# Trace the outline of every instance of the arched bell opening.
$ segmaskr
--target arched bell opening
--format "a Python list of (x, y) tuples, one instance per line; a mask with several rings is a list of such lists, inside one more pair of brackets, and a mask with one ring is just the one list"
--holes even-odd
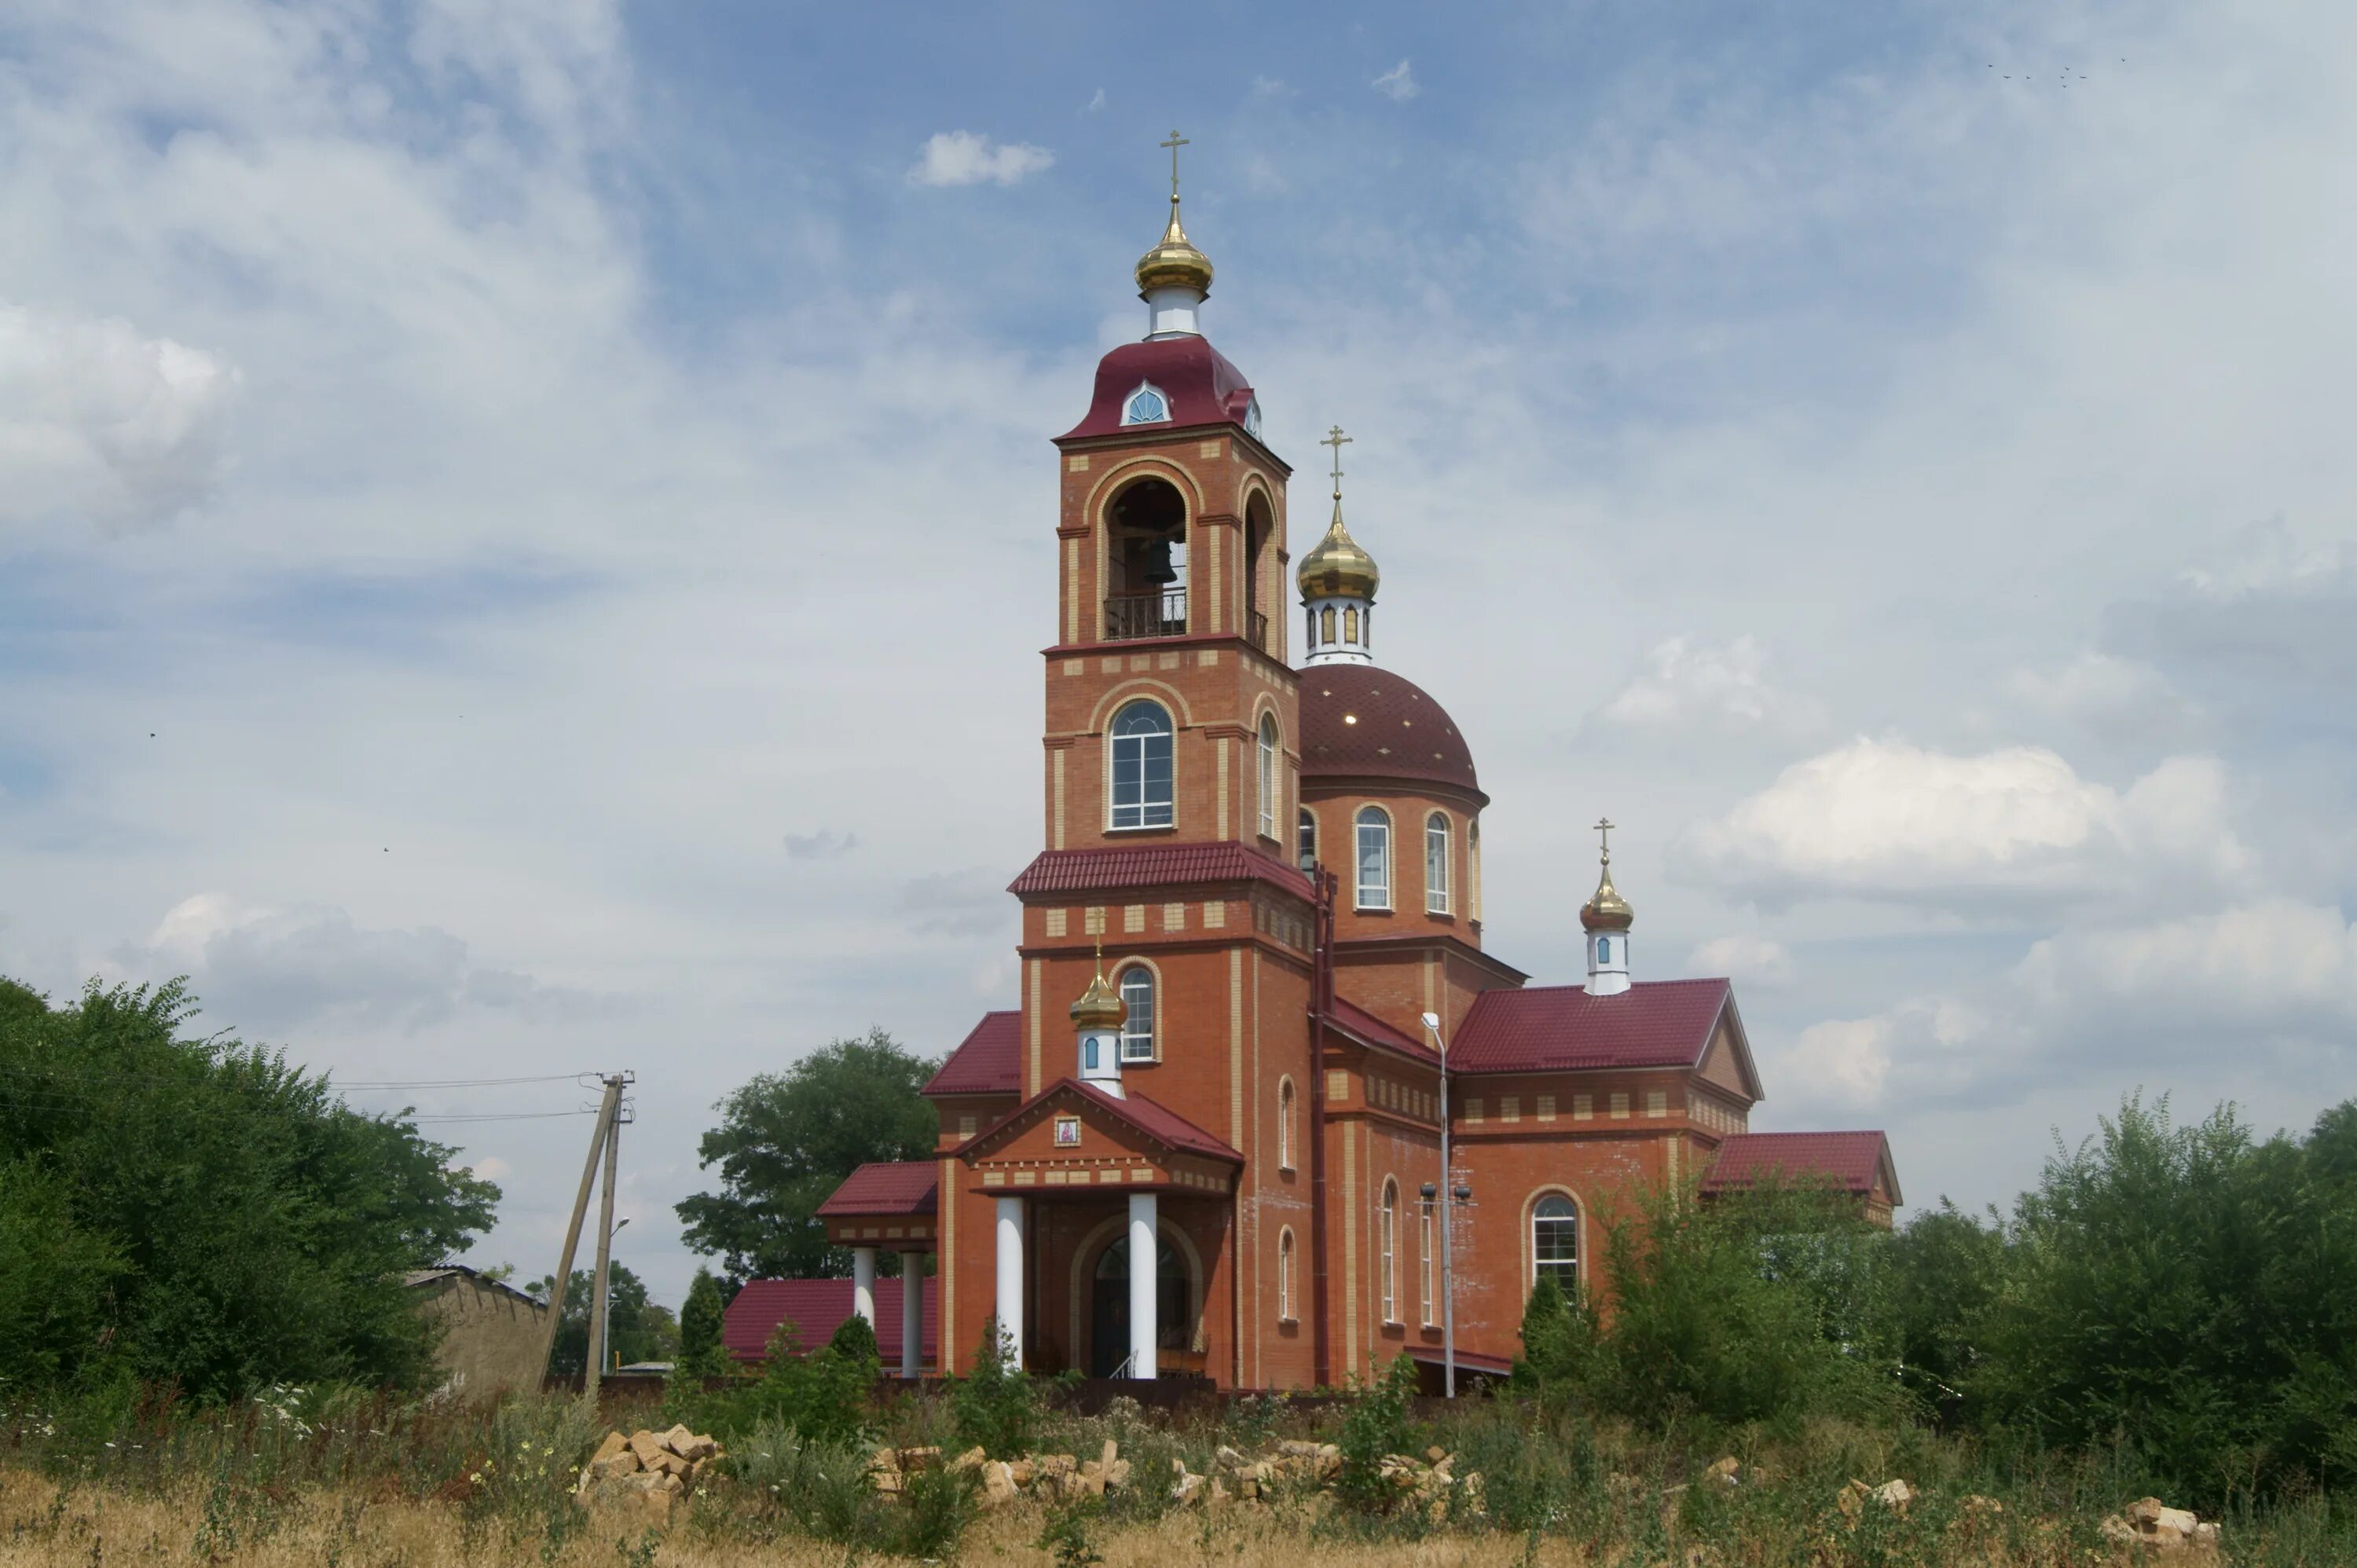
[(1178, 488), (1160, 477), (1147, 476), (1120, 489), (1109, 502), (1105, 515), (1106, 572), (1106, 638), (1111, 640), (1184, 635), (1188, 629), (1187, 506)]
[(1278, 608), (1274, 585), (1276, 579), (1275, 517), (1266, 495), (1254, 491), (1245, 509), (1246, 578), (1244, 585), (1245, 629), (1248, 639), (1264, 652), (1276, 653), (1270, 640), (1274, 614)]

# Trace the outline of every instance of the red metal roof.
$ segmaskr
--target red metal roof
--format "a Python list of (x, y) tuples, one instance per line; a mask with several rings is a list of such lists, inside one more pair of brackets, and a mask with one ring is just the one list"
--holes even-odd
[(1886, 1134), (1878, 1130), (1843, 1132), (1738, 1133), (1727, 1137), (1719, 1146), (1717, 1156), (1701, 1186), (1705, 1193), (1741, 1188), (1775, 1176), (1790, 1182), (1827, 1178), (1843, 1190), (1863, 1194), (1870, 1191), (1880, 1175), (1891, 1203), (1902, 1202)]
[(1233, 841), (1043, 851), (1008, 887), (1018, 896), (1154, 888), (1251, 881), (1269, 883), (1308, 898), (1313, 896), (1308, 879), (1294, 865)]
[(1069, 1094), (1088, 1101), (1154, 1141), (1174, 1150), (1193, 1153), (1241, 1165), (1243, 1156), (1226, 1143), (1174, 1112), (1137, 1093), (1116, 1096), (1074, 1078), (1060, 1078), (960, 1147), (962, 1156), (977, 1150), (1048, 1100)]
[(987, 1012), (961, 1045), (953, 1050), (920, 1092), (930, 1096), (1020, 1092), (1020, 1013), (1010, 1010)]
[(1437, 1066), (1440, 1058), (1426, 1041), (1420, 1040), (1398, 1029), (1362, 1008), (1338, 995), (1335, 999), (1331, 1020), (1336, 1028), (1368, 1044), (1392, 1049), (1429, 1065)]
[(938, 1167), (931, 1161), (870, 1162), (857, 1167), (814, 1212), (821, 1217), (880, 1215), (899, 1216), (936, 1213)]
[(1451, 1069), (1463, 1072), (1501, 1072), (1697, 1066), (1732, 991), (1727, 979), (1716, 978), (1633, 983), (1626, 993), (1592, 996), (1582, 987), (1543, 987), (1486, 991), (1477, 997), (1450, 1045)]
[(1417, 685), (1390, 671), (1366, 665), (1339, 664), (1305, 669), (1299, 677), (1303, 779), (1379, 778), (1442, 784), (1480, 794), (1469, 746), (1447, 712)]
[[(1201, 336), (1190, 335), (1123, 344), (1100, 359), (1091, 405), (1082, 421), (1058, 440), (1061, 441), (1129, 431), (1141, 436), (1191, 426), (1222, 424), (1243, 425), (1254, 395), (1243, 374)], [(1168, 399), (1171, 418), (1167, 423), (1125, 427), (1121, 422), (1124, 406), (1142, 382), (1150, 382)]]
[[(845, 1278), (757, 1281), (748, 1282), (724, 1311), (723, 1345), (733, 1359), (741, 1361), (762, 1361), (770, 1337), (780, 1323), (791, 1319), (805, 1351), (823, 1347), (853, 1310), (853, 1280)], [(875, 1283), (877, 1330), (881, 1360), (888, 1369), (897, 1367), (901, 1356), (901, 1278), (880, 1278)], [(922, 1302), (922, 1358), (931, 1362), (938, 1345), (938, 1280), (925, 1285)]]

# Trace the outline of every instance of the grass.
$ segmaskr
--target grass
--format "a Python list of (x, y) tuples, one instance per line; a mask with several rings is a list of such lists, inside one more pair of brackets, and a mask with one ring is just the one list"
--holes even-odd
[[(1295, 1490), (1265, 1506), (1173, 1509), (1158, 1481), (1177, 1458), (1200, 1474), (1223, 1442), (1249, 1450), (1279, 1436), (1336, 1437), (1343, 1413), (1267, 1401), (1223, 1423), (1204, 1412), (1164, 1423), (1121, 1401), (1099, 1417), (1042, 1412), (1038, 1451), (1094, 1455), (1110, 1436), (1131, 1461), (1138, 1484), (1083, 1510), (1025, 1504), (982, 1513), (964, 1477), (928, 1477), (906, 1502), (887, 1502), (867, 1487), (863, 1444), (801, 1441), (788, 1429), (760, 1428), (733, 1442), (728, 1478), (660, 1533), (615, 1514), (584, 1515), (570, 1500), (575, 1471), (602, 1429), (572, 1400), (513, 1400), (495, 1408), (425, 1406), (285, 1390), (230, 1411), (132, 1410), (110, 1425), (28, 1416), (0, 1423), (0, 1565), (140, 1562), (399, 1568), (403, 1565), (826, 1563), (897, 1559), (1027, 1563), (1458, 1565), (1560, 1563), (1611, 1568), (2081, 1568), (2121, 1560), (2096, 1535), (2099, 1520), (2155, 1487), (2124, 1452), (2008, 1454), (1915, 1427), (1841, 1423), (1655, 1434), (1498, 1400), (1431, 1418), (1407, 1412), (1393, 1433), (1410, 1452), (1437, 1443), (1484, 1477), (1485, 1510), (1454, 1505), (1438, 1517)], [(2357, 1498), (2302, 1493), (2235, 1509), (2225, 1520), (2225, 1561), (2255, 1568), (2316, 1568), (2357, 1563)], [(902, 1444), (951, 1442), (957, 1418), (941, 1399), (910, 1395), (882, 1413), (880, 1437)], [(1846, 1482), (1907, 1478), (1922, 1495), (1903, 1515), (1869, 1507), (1853, 1520), (1836, 1503)], [(1736, 1488), (1708, 1486), (1702, 1473), (1722, 1453), (1742, 1462)]]

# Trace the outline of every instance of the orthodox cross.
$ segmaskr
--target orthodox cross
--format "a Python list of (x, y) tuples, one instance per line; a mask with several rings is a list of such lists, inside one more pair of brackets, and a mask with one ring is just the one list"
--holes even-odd
[(1178, 194), (1178, 147), (1191, 144), (1189, 140), (1182, 137), (1175, 127), (1170, 134), (1170, 139), (1157, 145), (1170, 151), (1172, 165), (1172, 200), (1177, 201)]
[(1340, 499), (1340, 484), (1344, 472), (1340, 467), (1340, 448), (1342, 445), (1352, 443), (1354, 439), (1344, 435), (1341, 427), (1338, 424), (1330, 428), (1329, 435), (1319, 443), (1332, 447), (1334, 452), (1332, 475), (1335, 499)]
[(1607, 818), (1601, 819), (1594, 827), (1599, 832), (1601, 859), (1603, 865), (1609, 865), (1609, 833), (1616, 826)]

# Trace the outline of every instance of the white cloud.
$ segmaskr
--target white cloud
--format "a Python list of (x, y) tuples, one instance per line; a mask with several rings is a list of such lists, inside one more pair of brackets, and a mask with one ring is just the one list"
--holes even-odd
[(1647, 653), (1641, 670), (1597, 713), (1600, 721), (1632, 728), (1670, 730), (1698, 726), (1734, 730), (1751, 729), (1792, 730), (1806, 727), (1815, 718), (1808, 704), (1775, 688), (1766, 678), (1767, 652), (1755, 638), (1744, 634), (1723, 645), (1680, 636), (1658, 643)]
[(1052, 166), (1055, 156), (1048, 149), (1026, 144), (996, 144), (986, 136), (961, 130), (936, 134), (925, 143), (919, 160), (906, 176), (911, 184), (932, 187), (957, 187), (989, 182), (1009, 187)]
[(840, 858), (854, 852), (857, 846), (857, 835), (845, 831), (832, 829), (823, 829), (808, 833), (786, 833), (783, 842), (789, 859), (800, 861), (829, 860)]
[(1779, 903), (1807, 897), (1851, 897), (1963, 908), (2001, 898), (2068, 899), (2167, 883), (2213, 885), (2245, 869), (2250, 857), (2229, 827), (2224, 769), (2214, 757), (2170, 758), (2121, 791), (2082, 779), (2061, 757), (2043, 748), (2018, 746), (1970, 756), (1946, 755), (1900, 742), (1862, 739), (1786, 768), (1770, 787), (1683, 834), (1675, 852), (1687, 873), (1736, 895)]
[(58, 518), (116, 524), (162, 520), (204, 500), (220, 479), (223, 419), (239, 380), (238, 371), (213, 355), (167, 338), (146, 338), (124, 319), (89, 317), (0, 302), (0, 528)]
[(1805, 1101), (1829, 1101), (1847, 1106), (1867, 1106), (1879, 1101), (1890, 1070), (1892, 1026), (1888, 1019), (1873, 1017), (1822, 1023), (1803, 1030), (1794, 1047), (1783, 1054), (1778, 1064), (1781, 1085)]
[(1107, 100), (1105, 91), (1100, 87), (1094, 92), (1092, 97), (1085, 106), (1082, 112), (1092, 113), (1103, 111), (1106, 106)]
[(2150, 665), (2091, 650), (2051, 671), (2018, 669), (2008, 679), (2011, 694), (2027, 711), (2120, 739), (2182, 735), (2202, 725), (2202, 714)]
[(1738, 983), (1770, 989), (1788, 987), (1795, 978), (1795, 969), (1790, 950), (1781, 942), (1749, 934), (1732, 934), (1706, 940), (1692, 950), (1685, 962), (1688, 973), (1724, 976)]
[(1373, 80), (1371, 84), (1373, 89), (1397, 102), (1404, 102), (1417, 96), (1421, 90), (1413, 76), (1409, 60), (1404, 58), (1395, 67)]
[(2139, 1034), (2199, 1032), (2209, 1038), (2295, 1033), (2345, 1035), (2357, 1021), (2357, 930), (2338, 907), (2272, 898), (2150, 923), (2070, 929), (2036, 942), (2016, 967), (2012, 979), (2024, 1006), (2057, 1034), (2100, 1021), (2114, 1027), (2131, 1022)]

